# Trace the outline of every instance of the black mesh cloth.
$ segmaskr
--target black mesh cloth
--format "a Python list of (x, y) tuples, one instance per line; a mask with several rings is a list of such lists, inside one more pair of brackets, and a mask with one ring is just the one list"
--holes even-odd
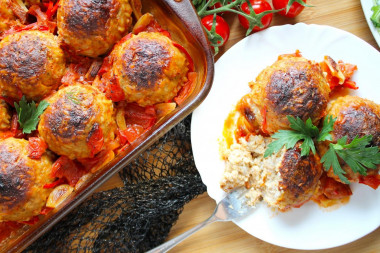
[(164, 242), (171, 228), (177, 220), (185, 204), (206, 190), (195, 167), (191, 150), (190, 135), (190, 117), (187, 117), (133, 162), (121, 171), (120, 175), (124, 183), (123, 187), (101, 192), (95, 194), (74, 210), (47, 233), (27, 248), (24, 252), (144, 252)]

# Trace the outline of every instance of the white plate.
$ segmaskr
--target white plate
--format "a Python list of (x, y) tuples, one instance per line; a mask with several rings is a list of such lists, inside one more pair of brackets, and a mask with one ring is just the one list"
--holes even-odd
[[(298, 48), (304, 57), (320, 62), (326, 54), (336, 60), (340, 60), (357, 65), (359, 70), (352, 76), (360, 88), (352, 94), (354, 94), (380, 103), (380, 84), (379, 79), (380, 53), (364, 41), (353, 35), (332, 27), (315, 25), (298, 24), (273, 27), (245, 38), (234, 46), (223, 55), (216, 64), (214, 84), (207, 98), (193, 114), (191, 129), (191, 137), (194, 157), (196, 165), (207, 188), (208, 194), (218, 202), (226, 195), (218, 186), (224, 170), (224, 162), (220, 159), (218, 139), (222, 137), (222, 132), (224, 121), (239, 99), (245, 94), (249, 92), (248, 82), (255, 79), (259, 72), (267, 66), (272, 64), (280, 54), (293, 53)], [(261, 205), (247, 217), (235, 223), (250, 234), (267, 242), (280, 246), (296, 249), (323, 249), (342, 245), (353, 241), (369, 233), (380, 226), (380, 190), (376, 191), (365, 185), (352, 184), (353, 195), (347, 204), (334, 211), (326, 211), (313, 202), (309, 202), (300, 208), (284, 213), (275, 214), (264, 205)]]
[(373, 0), (361, 0), (361, 3), (364, 14), (369, 27), (376, 41), (380, 48), (380, 29), (375, 27), (370, 18), (372, 16), (373, 12), (371, 9), (373, 6), (374, 5)]

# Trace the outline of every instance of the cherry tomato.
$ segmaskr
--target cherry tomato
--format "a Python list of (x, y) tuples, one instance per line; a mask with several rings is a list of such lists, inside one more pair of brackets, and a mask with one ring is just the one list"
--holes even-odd
[[(296, 17), (304, 8), (305, 6), (302, 5), (297, 2), (294, 2), (290, 7), (288, 13), (286, 13), (286, 8), (289, 1), (290, 0), (273, 0), (272, 2), (275, 9), (283, 9), (283, 8), (285, 9), (277, 13), (279, 13), (279, 14), (287, 17), (292, 18)], [(304, 3), (306, 3), (306, 0), (303, 0)]]
[[(228, 24), (222, 17), (218, 16), (216, 16), (216, 22), (215, 29), (216, 33), (222, 37), (224, 41), (223, 42), (222, 46), (226, 43), (229, 37), (230, 33), (230, 29)], [(204, 17), (203, 17), (201, 21), (203, 25), (206, 29), (210, 31), (212, 27), (213, 23), (213, 15), (208, 15)]]
[[(271, 6), (267, 1), (263, 0), (249, 0), (252, 5), (254, 12), (257, 14), (261, 13), (265, 11), (272, 10)], [(264, 15), (261, 19), (263, 26), (261, 29), (259, 26), (255, 26), (252, 31), (255, 32), (265, 29), (269, 26), (271, 22), (273, 17), (273, 13), (268, 13), (270, 14)], [(245, 29), (249, 29), (249, 21), (243, 16), (239, 15), (238, 17), (241, 24)], [(248, 14), (250, 13), (249, 7), (246, 1), (241, 6), (242, 11), (243, 11)]]

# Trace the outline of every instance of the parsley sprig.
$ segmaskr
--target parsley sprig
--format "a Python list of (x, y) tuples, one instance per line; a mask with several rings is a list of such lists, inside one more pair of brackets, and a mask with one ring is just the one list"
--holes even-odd
[(23, 130), (23, 133), (29, 134), (33, 131), (36, 130), (37, 125), (39, 121), (39, 117), (49, 105), (50, 104), (46, 101), (41, 101), (37, 107), (35, 102), (28, 103), (24, 95), (21, 100), (20, 100), (18, 104), (15, 101), (14, 105), (18, 116), (18, 121), (20, 125), (20, 126)]
[[(378, 164), (380, 164), (380, 153), (378, 147), (371, 147), (369, 146), (372, 140), (372, 135), (367, 135), (360, 138), (356, 136), (350, 143), (347, 143), (347, 136), (338, 139), (336, 144), (330, 143), (327, 151), (321, 159), (324, 168), (327, 172), (331, 167), (334, 173), (340, 178), (343, 183), (350, 184), (346, 176), (345, 177), (346, 172), (342, 168), (339, 162), (339, 158), (343, 160), (351, 168), (353, 172), (363, 175), (367, 175), (367, 169), (376, 169)], [(324, 119), (322, 130), (320, 130), (313, 124), (310, 118), (304, 123), (299, 117), (295, 118), (291, 116), (287, 116), (290, 123), (290, 127), (294, 130), (280, 130), (271, 137), (277, 140), (269, 144), (264, 154), (264, 157), (269, 156), (281, 150), (284, 146), (288, 149), (293, 148), (299, 140), (304, 140), (300, 147), (302, 156), (308, 155), (311, 150), (314, 154), (316, 153), (315, 142), (332, 141), (332, 137), (330, 133), (336, 120), (330, 115)]]
[(353, 172), (357, 172), (362, 175), (367, 175), (367, 168), (372, 169), (376, 169), (376, 165), (380, 163), (380, 153), (378, 147), (368, 147), (372, 140), (372, 135), (368, 135), (361, 138), (356, 137), (347, 145), (347, 135), (339, 139), (336, 144), (330, 143), (328, 150), (322, 158), (321, 161), (325, 170), (327, 171), (332, 167), (334, 173), (340, 178), (343, 183), (349, 184), (348, 179), (343, 175), (347, 173), (342, 169), (338, 159), (338, 156), (348, 164)]
[(281, 150), (284, 145), (288, 149), (289, 149), (294, 147), (298, 141), (303, 140), (301, 147), (301, 157), (309, 154), (311, 149), (315, 155), (316, 151), (313, 138), (318, 141), (331, 140), (331, 136), (330, 133), (333, 129), (333, 125), (335, 121), (332, 116), (325, 118), (324, 122), (323, 127), (320, 131), (312, 122), (310, 118), (304, 123), (299, 117), (295, 118), (292, 116), (287, 116), (290, 126), (294, 130), (280, 130), (271, 137), (278, 140), (276, 140), (269, 144), (264, 154), (264, 157), (267, 157), (274, 153), (276, 153)]

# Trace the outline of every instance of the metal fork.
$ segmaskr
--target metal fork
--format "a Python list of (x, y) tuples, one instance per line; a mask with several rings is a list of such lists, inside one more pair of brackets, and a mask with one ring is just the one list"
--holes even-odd
[(156, 253), (167, 252), (179, 243), (207, 225), (217, 221), (231, 221), (235, 219), (240, 218), (244, 216), (250, 212), (253, 209), (244, 203), (244, 194), (246, 193), (246, 189), (238, 188), (228, 194), (225, 198), (220, 201), (215, 209), (213, 214), (206, 220), (184, 233), (147, 252), (148, 253)]

